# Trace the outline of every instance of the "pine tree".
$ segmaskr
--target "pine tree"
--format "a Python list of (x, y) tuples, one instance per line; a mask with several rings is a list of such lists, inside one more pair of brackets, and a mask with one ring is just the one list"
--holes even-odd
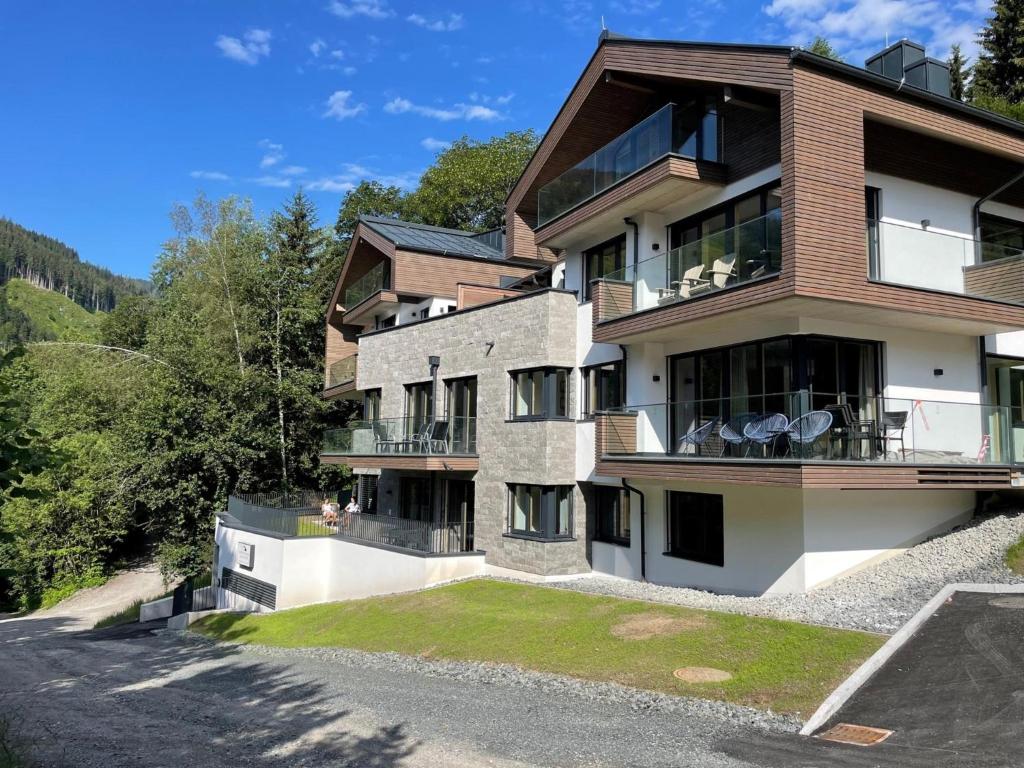
[(806, 50), (817, 55), (837, 61), (843, 62), (843, 59), (827, 39), (821, 36), (816, 36), (814, 40), (807, 46)]
[(977, 96), (992, 97), (1014, 103), (1024, 101), (1024, 0), (994, 0), (993, 14), (979, 35), (980, 52), (974, 70), (972, 93)]
[(950, 97), (959, 101), (964, 101), (967, 96), (967, 83), (970, 77), (971, 69), (962, 53), (960, 44), (954, 44), (947, 62), (950, 70)]

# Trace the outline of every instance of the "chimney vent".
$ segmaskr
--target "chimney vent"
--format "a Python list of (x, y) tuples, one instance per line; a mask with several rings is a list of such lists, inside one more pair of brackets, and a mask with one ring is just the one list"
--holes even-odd
[(870, 71), (896, 81), (904, 80), (906, 85), (924, 90), (946, 97), (950, 96), (950, 77), (948, 65), (944, 62), (926, 56), (924, 46), (906, 39), (903, 39), (871, 57), (865, 63), (865, 67)]

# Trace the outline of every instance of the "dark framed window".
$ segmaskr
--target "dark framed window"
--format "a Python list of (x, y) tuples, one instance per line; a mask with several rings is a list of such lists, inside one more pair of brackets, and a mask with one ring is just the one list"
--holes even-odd
[(355, 493), (362, 513), (377, 513), (377, 490), (378, 478), (374, 475), (359, 475)]
[(433, 518), (433, 499), (432, 478), (423, 476), (402, 476), (399, 481), (399, 489), (400, 501), (399, 505), (400, 517), (404, 519), (424, 521), (430, 522)]
[(450, 449), (454, 453), (474, 453), (476, 449), (477, 383), (476, 376), (445, 380), (446, 396), (446, 411), (451, 439)]
[(382, 319), (375, 315), (375, 328), (380, 329), (394, 327), (396, 324), (397, 318), (397, 314), (394, 314)]
[(567, 486), (519, 484), (508, 484), (508, 505), (509, 509), (508, 530), (509, 535), (548, 540), (572, 538), (573, 524), (573, 486)]
[(413, 434), (421, 430), (433, 416), (433, 382), (424, 382), (405, 385), (406, 393), (406, 408), (405, 412), (408, 434)]
[(867, 223), (867, 240), (869, 263), (869, 275), (874, 279), (878, 279), (881, 273), (880, 262), (879, 221), (881, 213), (881, 190), (875, 187), (865, 186), (865, 212)]
[(583, 252), (583, 295), (584, 301), (591, 300), (591, 281), (620, 271), (625, 267), (626, 251), (626, 235), (623, 234)]
[(985, 262), (1018, 255), (1024, 250), (1024, 222), (1012, 220), (986, 213), (980, 213), (979, 217), (981, 248), (981, 260)]
[(511, 372), (511, 396), (510, 413), (513, 420), (568, 418), (568, 391), (571, 369), (565, 368), (539, 368)]
[(584, 398), (583, 413), (583, 418), (591, 418), (595, 412), (622, 408), (624, 404), (623, 396), (624, 388), (624, 368), (622, 360), (582, 368)]
[(666, 555), (717, 566), (724, 566), (724, 524), (723, 497), (719, 495), (676, 491), (666, 491)]
[(592, 489), (592, 494), (591, 498), (594, 509), (595, 524), (595, 540), (625, 546), (630, 546), (630, 517), (629, 494), (624, 488), (594, 485)]
[(378, 387), (377, 389), (369, 389), (365, 390), (363, 404), (363, 418), (367, 421), (374, 421), (380, 419), (381, 413), (381, 391)]

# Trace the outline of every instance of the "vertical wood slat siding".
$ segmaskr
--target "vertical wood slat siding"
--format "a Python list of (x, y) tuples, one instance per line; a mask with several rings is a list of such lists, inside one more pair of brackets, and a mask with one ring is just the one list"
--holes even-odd
[(462, 284), (457, 285), (457, 309), (459, 310), (492, 302), (522, 294), (521, 290)]
[(1009, 257), (1001, 260), (965, 267), (965, 290), (972, 295), (1011, 302), (1024, 303), (1024, 257)]
[(636, 425), (637, 413), (632, 413), (599, 413), (595, 415), (595, 460), (600, 461), (602, 456), (610, 454), (636, 454)]
[(500, 276), (525, 277), (537, 270), (533, 267), (516, 266), (510, 263), (480, 259), (464, 259), (399, 250), (395, 253), (393, 286), (396, 292), (422, 296), (436, 296), (456, 299), (458, 292), (458, 283), (472, 282), (484, 285), (499, 286)]

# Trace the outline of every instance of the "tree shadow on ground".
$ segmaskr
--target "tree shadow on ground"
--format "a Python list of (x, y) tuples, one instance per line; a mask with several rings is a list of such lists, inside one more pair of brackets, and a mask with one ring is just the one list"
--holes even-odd
[(0, 715), (17, 712), (21, 739), (32, 743), (32, 757), (41, 765), (101, 765), (107, 768), (123, 765), (212, 766), (236, 765), (366, 766), (370, 768), (398, 768), (422, 746), (401, 723), (381, 724), (365, 714), (346, 708), (343, 676), (318, 673), (317, 662), (282, 659), (257, 661), (233, 647), (186, 640), (169, 632), (158, 636), (137, 625), (94, 631), (69, 631), (68, 619), (57, 617), (0, 622), (0, 679), (6, 692), (0, 699)]

